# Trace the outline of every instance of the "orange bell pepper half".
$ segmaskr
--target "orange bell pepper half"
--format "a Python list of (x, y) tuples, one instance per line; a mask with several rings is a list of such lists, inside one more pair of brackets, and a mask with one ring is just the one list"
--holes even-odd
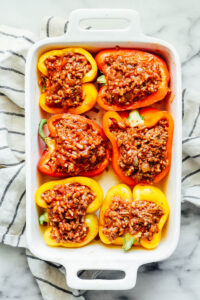
[[(67, 114), (56, 114), (58, 115), (53, 115), (48, 121), (48, 123), (46, 119), (42, 119), (39, 125), (39, 134), (42, 139), (46, 143), (47, 147), (44, 151), (39, 161), (38, 166), (39, 171), (49, 176), (56, 177), (69, 177), (69, 174), (68, 174), (64, 172), (53, 172), (48, 164), (48, 163), (51, 158), (51, 157), (56, 150), (56, 144), (55, 140), (56, 132), (55, 122), (60, 120), (61, 119), (68, 119), (74, 120), (88, 124), (95, 130), (96, 130), (101, 137), (106, 141), (107, 139), (101, 127), (93, 121), (84, 117), (79, 115)], [(110, 155), (108, 147), (106, 149), (106, 156), (104, 160), (98, 165), (96, 169), (89, 171), (85, 171), (80, 173), (79, 175), (84, 176), (93, 177), (101, 174), (109, 164)], [(50, 136), (46, 137), (42, 130), (43, 126), (47, 123)]]
[[(153, 108), (145, 108), (140, 110), (138, 114), (142, 121), (142, 126), (150, 128), (156, 125), (160, 120), (165, 119), (168, 121), (168, 136), (166, 148), (167, 148), (166, 155), (166, 161), (167, 163), (164, 170), (162, 171), (154, 177), (153, 183), (156, 183), (162, 180), (166, 176), (170, 169), (172, 148), (173, 134), (174, 124), (173, 119), (170, 113), (166, 111), (161, 111), (157, 109)], [(116, 112), (109, 111), (104, 114), (103, 119), (103, 128), (106, 135), (110, 141), (112, 145), (112, 165), (113, 169), (119, 178), (125, 183), (131, 186), (133, 186), (139, 183), (145, 183), (145, 181), (137, 182), (134, 178), (125, 175), (120, 167), (118, 163), (119, 157), (120, 159), (120, 154), (116, 139), (114, 135), (110, 130), (109, 125), (109, 120), (114, 119), (119, 122), (124, 119)], [(139, 125), (136, 119), (135, 125)], [(125, 116), (125, 113), (121, 114)]]
[(38, 188), (35, 194), (35, 201), (38, 207), (44, 209), (48, 208), (46, 202), (43, 200), (42, 195), (44, 192), (52, 189), (56, 186), (77, 183), (81, 185), (88, 186), (92, 190), (95, 195), (94, 201), (88, 206), (85, 217), (85, 223), (89, 230), (87, 235), (84, 240), (78, 243), (70, 242), (61, 242), (57, 243), (56, 240), (51, 237), (51, 231), (52, 227), (49, 224), (49, 219), (47, 211), (42, 215), (41, 215), (39, 219), (42, 226), (45, 222), (48, 225), (44, 232), (44, 239), (48, 246), (57, 247), (77, 248), (85, 246), (89, 243), (95, 238), (98, 233), (98, 218), (94, 213), (99, 209), (102, 203), (103, 199), (103, 193), (102, 189), (98, 183), (94, 180), (86, 177), (73, 177), (66, 179), (57, 181), (53, 181), (45, 183)]
[(39, 102), (41, 108), (45, 111), (52, 114), (64, 113), (66, 112), (76, 114), (81, 114), (87, 111), (88, 111), (95, 105), (97, 97), (97, 92), (96, 88), (94, 84), (90, 83), (92, 81), (96, 78), (97, 72), (97, 66), (95, 61), (91, 54), (87, 51), (85, 49), (73, 47), (74, 48), (67, 48), (60, 50), (55, 50), (49, 51), (45, 53), (39, 58), (38, 65), (38, 69), (45, 78), (47, 77), (48, 79), (48, 74), (47, 69), (45, 65), (45, 61), (48, 57), (55, 56), (61, 56), (67, 53), (67, 52), (71, 52), (80, 54), (84, 55), (91, 65), (91, 70), (87, 73), (85, 75), (82, 80), (82, 84), (83, 96), (84, 99), (81, 105), (67, 109), (55, 107), (51, 107), (46, 104), (46, 92), (44, 92), (40, 95)]
[[(97, 78), (97, 82), (105, 84), (100, 89), (98, 93), (97, 101), (100, 106), (105, 110), (110, 111), (118, 111), (131, 110), (152, 105), (152, 104), (165, 98), (169, 90), (168, 84), (169, 82), (169, 72), (165, 61), (158, 56), (144, 51), (129, 49), (119, 49), (121, 50), (113, 49), (107, 49), (101, 51), (97, 54), (95, 58), (98, 68), (104, 75), (104, 76), (99, 77), (99, 81)], [(105, 64), (105, 59), (111, 55), (118, 56), (134, 56), (140, 60), (148, 62), (150, 65), (153, 58), (157, 64), (158, 63), (160, 71), (161, 77), (161, 81), (157, 91), (141, 99), (135, 101), (131, 104), (118, 106), (120, 105), (110, 103), (105, 99), (106, 83), (106, 77), (108, 70), (106, 63)]]

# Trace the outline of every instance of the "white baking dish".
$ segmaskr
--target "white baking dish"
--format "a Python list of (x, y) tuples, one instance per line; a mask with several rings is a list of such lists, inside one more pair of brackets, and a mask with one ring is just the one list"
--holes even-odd
[[(135, 286), (138, 267), (143, 264), (165, 259), (170, 256), (175, 249), (178, 241), (180, 225), (181, 180), (181, 132), (182, 126), (181, 121), (182, 117), (181, 108), (181, 70), (178, 56), (174, 48), (166, 42), (150, 37), (144, 35), (141, 30), (139, 17), (138, 13), (132, 10), (118, 9), (86, 9), (73, 11), (70, 16), (68, 30), (67, 34), (60, 37), (45, 39), (35, 44), (31, 49), (27, 58), (26, 71), (26, 168), (27, 230), (26, 228), (28, 247), (32, 253), (42, 259), (52, 261), (63, 265), (67, 271), (67, 282), (70, 287), (79, 289), (112, 290), (129, 289)], [(92, 52), (96, 52), (100, 49), (115, 47), (117, 45), (121, 47), (142, 49), (156, 53), (164, 58), (168, 65), (170, 71), (171, 79), (170, 85), (174, 95), (174, 101), (168, 104), (168, 108), (173, 116), (175, 123), (175, 127), (171, 170), (168, 178), (162, 186), (166, 194), (170, 207), (170, 217), (160, 245), (154, 250), (149, 251), (137, 248), (125, 253), (119, 247), (107, 247), (98, 242), (94, 242), (87, 246), (79, 249), (53, 248), (47, 246), (44, 241), (41, 230), (38, 224), (38, 215), (34, 200), (34, 193), (43, 180), (48, 180), (39, 175), (36, 166), (42, 151), (38, 146), (38, 126), (40, 119), (46, 115), (39, 110), (38, 101), (40, 93), (37, 82), (37, 61), (41, 53), (50, 49), (63, 48), (67, 46), (80, 46), (85, 48)], [(80, 21), (87, 19), (96, 19), (100, 20), (109, 19), (122, 19), (127, 21), (128, 26), (120, 30), (86, 30), (80, 27)], [(121, 270), (125, 272), (125, 278), (117, 280), (89, 280), (81, 279), (77, 276), (77, 272), (84, 269), (117, 270)], [(110, 166), (110, 170), (97, 178), (105, 193), (113, 185), (120, 182), (113, 173)]]

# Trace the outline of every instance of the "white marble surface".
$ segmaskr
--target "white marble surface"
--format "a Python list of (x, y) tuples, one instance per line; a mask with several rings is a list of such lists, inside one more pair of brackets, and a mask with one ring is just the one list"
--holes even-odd
[[(151, 35), (164, 39), (173, 44), (179, 52), (182, 64), (183, 78), (183, 88), (187, 87), (200, 89), (200, 0), (194, 0), (115, 0), (76, 0), (72, 1), (66, 0), (36, 0), (32, 1), (22, 0), (8, 0), (1, 1), (0, 18), (0, 22), (6, 25), (15, 26), (28, 29), (38, 34), (39, 30), (41, 17), (45, 15), (51, 15), (66, 16), (73, 9), (79, 8), (102, 7), (115, 7), (132, 8), (137, 10), (141, 13), (142, 21), (142, 26), (145, 33)], [(148, 300), (146, 299), (163, 300), (196, 300), (200, 299), (200, 209), (185, 203), (182, 207), (182, 221), (180, 242), (176, 251), (169, 259), (163, 262), (153, 264), (140, 268), (136, 287), (132, 291), (91, 291), (86, 294), (86, 299), (95, 300), (109, 300), (113, 299), (118, 300)], [(17, 249), (0, 245), (0, 299), (18, 299), (41, 300), (41, 295), (28, 269), (23, 249)]]

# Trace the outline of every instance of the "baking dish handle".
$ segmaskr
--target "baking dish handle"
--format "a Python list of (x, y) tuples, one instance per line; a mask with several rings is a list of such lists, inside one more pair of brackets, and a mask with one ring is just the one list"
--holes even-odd
[[(129, 41), (133, 37), (140, 37), (144, 36), (141, 29), (140, 21), (140, 17), (137, 11), (129, 9), (79, 9), (71, 12), (69, 17), (69, 21), (67, 33), (66, 37), (74, 41), (79, 41), (79, 42), (91, 39), (91, 41), (117, 41), (115, 40), (122, 41)], [(105, 20), (127, 20), (127, 27), (120, 29), (95, 29), (90, 27), (82, 28), (80, 24), (84, 20), (103, 20), (105, 24)]]
[[(66, 266), (66, 275), (67, 285), (71, 288), (85, 290), (125, 290), (133, 288), (135, 286), (137, 277), (137, 271), (140, 264), (134, 265), (129, 263), (125, 264), (118, 266), (117, 262), (113, 265), (104, 262), (104, 264), (100, 263), (98, 268), (94, 262), (93, 267), (86, 266), (84, 267), (82, 263), (78, 265), (74, 263)], [(109, 270), (124, 271), (125, 277), (121, 279), (83, 279), (78, 276), (78, 272), (82, 270), (94, 270), (94, 265), (96, 270), (102, 271), (105, 270)]]

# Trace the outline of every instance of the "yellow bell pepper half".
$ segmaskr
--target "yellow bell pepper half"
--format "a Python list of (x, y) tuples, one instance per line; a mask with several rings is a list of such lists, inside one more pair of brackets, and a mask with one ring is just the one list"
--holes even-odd
[[(123, 245), (123, 250), (126, 243), (127, 243), (126, 239), (129, 241), (132, 237), (132, 243), (136, 246), (141, 246), (147, 249), (153, 249), (157, 247), (160, 242), (163, 227), (167, 220), (169, 215), (169, 206), (166, 198), (163, 192), (158, 188), (154, 186), (150, 185), (139, 184), (134, 187), (133, 192), (131, 190), (128, 186), (123, 184), (119, 184), (111, 188), (107, 193), (100, 211), (99, 224), (99, 234), (100, 238), (103, 243), (108, 244)], [(158, 226), (159, 232), (154, 234), (153, 239), (149, 241), (148, 239), (142, 238), (138, 239), (137, 236), (132, 236), (128, 233), (127, 233), (121, 237), (119, 237), (112, 241), (109, 240), (107, 236), (103, 232), (104, 224), (104, 219), (105, 211), (108, 209), (113, 198), (116, 195), (120, 196), (123, 200), (128, 202), (141, 201), (150, 201), (155, 203), (162, 208), (164, 213), (160, 219)]]
[(84, 55), (91, 65), (91, 69), (83, 78), (82, 83), (83, 95), (84, 99), (81, 105), (77, 107), (66, 110), (62, 108), (52, 107), (46, 105), (45, 101), (46, 93), (42, 93), (40, 96), (39, 101), (40, 107), (45, 111), (51, 113), (56, 113), (54, 114), (67, 112), (77, 114), (81, 114), (87, 111), (88, 111), (95, 105), (98, 93), (96, 88), (94, 84), (90, 83), (92, 81), (96, 78), (98, 69), (95, 61), (92, 55), (86, 50), (81, 48), (71, 47), (70, 48), (66, 48), (61, 50), (55, 50), (49, 51), (45, 53), (39, 58), (38, 65), (38, 69), (44, 76), (48, 76), (47, 69), (45, 65), (45, 61), (48, 57), (53, 56), (61, 56), (67, 53), (68, 52), (78, 53)]
[(86, 245), (94, 239), (98, 233), (98, 218), (94, 213), (99, 209), (102, 203), (103, 199), (103, 192), (99, 184), (94, 180), (90, 178), (84, 177), (73, 177), (62, 180), (48, 182), (40, 186), (37, 190), (35, 194), (35, 201), (38, 206), (45, 209), (47, 206), (46, 202), (42, 199), (42, 195), (45, 191), (50, 190), (57, 185), (63, 185), (71, 183), (78, 183), (82, 185), (88, 186), (93, 191), (96, 196), (95, 200), (89, 205), (87, 209), (85, 218), (85, 222), (88, 228), (88, 234), (86, 238), (82, 242), (78, 243), (69, 242), (63, 243), (57, 243), (51, 236), (51, 228), (48, 224), (48, 226), (44, 233), (44, 239), (47, 245), (54, 247), (59, 247), (76, 248), (81, 247)]

